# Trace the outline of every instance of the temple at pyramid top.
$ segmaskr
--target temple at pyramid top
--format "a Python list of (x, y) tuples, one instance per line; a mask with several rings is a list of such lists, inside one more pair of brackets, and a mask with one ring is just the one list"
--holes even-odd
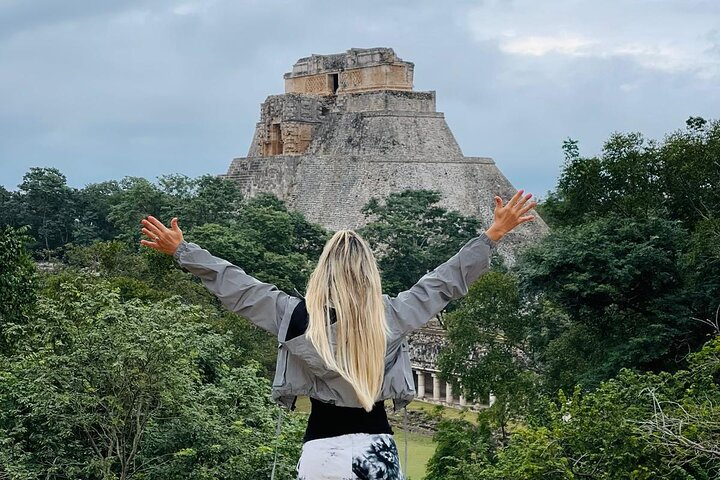
[(365, 92), (380, 90), (394, 90), (407, 91), (412, 90), (414, 64), (400, 59), (391, 48), (372, 48), (368, 49), (352, 48), (341, 54), (321, 55), (313, 55), (300, 59), (295, 63), (291, 72), (285, 74), (285, 93), (332, 95)]
[[(462, 152), (446, 124), (442, 113), (436, 111), (435, 91), (419, 92), (413, 90), (413, 78), (414, 64), (400, 59), (391, 48), (352, 48), (343, 53), (323, 55), (313, 55), (299, 59), (285, 76), (285, 93), (269, 96), (261, 106), (260, 118), (247, 157), (341, 154), (352, 155), (376, 155), (399, 157), (454, 159), (462, 156)], [(229, 176), (233, 175), (232, 167)]]

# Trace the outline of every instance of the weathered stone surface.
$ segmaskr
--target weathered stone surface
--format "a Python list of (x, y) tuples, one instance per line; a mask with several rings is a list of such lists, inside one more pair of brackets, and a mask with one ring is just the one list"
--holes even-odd
[(425, 327), (410, 334), (408, 341), (410, 355), (413, 368), (429, 371), (437, 371), (437, 361), (441, 350), (446, 343), (445, 334), (445, 330), (437, 320), (432, 319)]
[[(507, 199), (516, 191), (491, 158), (464, 156), (442, 113), (436, 111), (435, 92), (419, 92), (388, 89), (371, 83), (364, 84), (365, 93), (344, 93), (339, 91), (334, 95), (291, 93), (269, 96), (261, 108), (261, 115), (247, 157), (234, 159), (226, 176), (236, 179), (248, 197), (262, 191), (273, 192), (291, 207), (303, 211), (308, 218), (331, 229), (356, 228), (368, 222), (359, 210), (373, 196), (380, 197), (409, 188), (438, 189), (443, 195), (442, 206), (478, 217), (486, 226), (492, 222), (495, 194)], [(330, 75), (348, 68), (361, 69), (403, 63), (391, 49), (352, 49), (343, 54), (307, 57), (298, 61), (286, 78), (302, 78), (309, 75)], [(547, 233), (547, 225), (538, 218), (509, 234), (498, 248), (512, 262), (512, 252), (528, 240)]]

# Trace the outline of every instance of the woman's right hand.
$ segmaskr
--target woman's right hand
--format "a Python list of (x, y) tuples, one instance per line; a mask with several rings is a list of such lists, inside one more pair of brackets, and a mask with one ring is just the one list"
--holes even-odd
[(164, 224), (151, 215), (142, 220), (143, 227), (141, 232), (151, 239), (149, 240), (142, 239), (140, 243), (144, 245), (166, 254), (173, 255), (183, 240), (183, 235), (182, 231), (179, 227), (177, 218), (171, 219), (171, 228), (164, 227)]
[(515, 228), (519, 224), (535, 219), (535, 215), (530, 215), (524, 216), (524, 214), (537, 205), (536, 200), (526, 204), (526, 203), (532, 195), (531, 193), (523, 196), (524, 189), (520, 189), (504, 206), (502, 200), (499, 196), (494, 196), (495, 202), (494, 219), (493, 223), (485, 233), (492, 240), (497, 241), (503, 236)]

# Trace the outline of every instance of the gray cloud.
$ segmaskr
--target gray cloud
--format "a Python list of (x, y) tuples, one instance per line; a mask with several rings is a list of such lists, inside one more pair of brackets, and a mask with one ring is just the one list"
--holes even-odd
[(178, 1), (72, 2), (9, 2), (0, 7), (0, 55), (0, 184), (14, 188), (30, 165), (59, 167), (74, 186), (129, 175), (153, 177), (175, 172), (193, 175), (224, 172), (232, 157), (245, 155), (265, 96), (283, 92), (282, 76), (298, 58), (313, 53), (336, 53), (352, 47), (391, 46), (404, 59), (415, 62), (415, 89), (437, 91), (438, 102), (466, 155), (492, 155), (513, 184), (541, 196), (554, 187), (562, 162), (560, 144), (569, 136), (580, 140), (582, 154), (596, 154), (612, 131), (640, 131), (655, 139), (680, 127), (690, 114), (716, 118), (720, 107), (718, 37), (719, 5), (709, 1), (672, 1), (602, 2), (561, 0), (541, 3), (527, 0), (496, 2), (416, 2), (371, 0), (357, 5), (312, 1)]

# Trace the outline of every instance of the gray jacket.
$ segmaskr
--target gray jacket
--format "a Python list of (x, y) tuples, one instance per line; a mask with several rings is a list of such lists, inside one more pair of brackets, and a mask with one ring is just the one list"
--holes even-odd
[[(216, 295), (225, 307), (277, 336), (279, 342), (276, 370), (272, 387), (272, 399), (290, 409), (296, 396), (304, 395), (341, 406), (360, 407), (352, 387), (336, 372), (327, 369), (318, 353), (304, 334), (285, 341), (292, 312), (302, 299), (287, 294), (270, 284), (262, 282), (244, 272), (241, 268), (214, 256), (194, 243), (182, 242), (174, 255), (180, 266), (200, 278), (209, 291)], [(391, 332), (388, 339), (383, 386), (379, 400), (393, 399), (395, 410), (402, 408), (415, 398), (415, 388), (408, 350), (407, 335), (425, 324), (441, 311), (451, 300), (460, 298), (467, 294), (470, 285), (489, 269), (491, 249), (498, 244), (483, 233), (466, 243), (452, 258), (425, 275), (409, 289), (394, 297), (383, 294), (386, 316)]]

